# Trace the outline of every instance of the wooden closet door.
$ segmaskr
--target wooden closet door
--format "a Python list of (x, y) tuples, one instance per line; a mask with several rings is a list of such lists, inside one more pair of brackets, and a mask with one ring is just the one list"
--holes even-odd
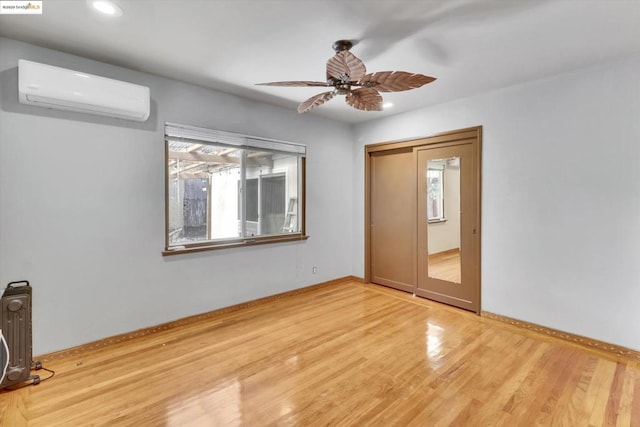
[[(482, 127), (478, 126), (411, 140), (365, 145), (365, 282), (381, 284), (479, 313), (481, 309), (480, 241)], [(457, 188), (456, 205), (439, 200), (439, 207), (433, 200), (427, 205), (427, 198), (433, 194), (433, 179), (438, 174), (429, 172), (430, 161), (432, 170), (443, 170), (443, 181)], [(458, 230), (454, 243), (442, 240), (442, 231), (446, 228)], [(434, 210), (447, 211), (442, 215), (434, 216)], [(445, 193), (444, 185), (442, 191), (445, 198), (451, 197)]]
[(479, 192), (476, 151), (471, 143), (463, 143), (445, 147), (416, 147), (417, 173), (417, 284), (415, 294), (472, 311), (479, 312), (479, 264), (480, 260), (479, 233)]
[(401, 150), (391, 150), (372, 154), (370, 162), (370, 190), (371, 216), (370, 220), (371, 246), (370, 262), (371, 268), (371, 282), (414, 293), (415, 285), (415, 244), (414, 240), (416, 207), (415, 202), (415, 163), (412, 148)]

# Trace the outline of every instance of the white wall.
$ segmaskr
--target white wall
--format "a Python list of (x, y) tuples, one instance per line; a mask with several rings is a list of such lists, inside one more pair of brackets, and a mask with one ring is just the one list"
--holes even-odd
[(629, 58), (392, 117), (359, 125), (355, 129), (354, 164), (354, 274), (363, 275), (363, 146), (370, 143), (422, 136), (483, 124), (482, 243), (482, 310), (504, 315), (640, 350), (640, 316), (638, 309), (640, 298), (640, 78), (640, 56)]
[[(352, 132), (347, 125), (262, 104), (207, 89), (113, 66), (7, 39), (0, 39), (0, 284), (28, 278), (34, 287), (33, 321), (35, 354), (50, 352), (121, 333), (351, 274), (351, 236), (344, 231), (351, 228), (352, 187), (343, 184), (352, 180)], [(311, 238), (305, 242), (261, 246), (164, 257), (160, 254), (164, 244), (164, 154), (163, 123), (167, 121), (212, 128), (307, 144), (307, 228)], [(152, 117), (144, 124), (27, 106), (17, 103), (17, 62), (21, 58), (150, 86), (152, 101)], [(319, 274), (310, 273), (315, 264)]]

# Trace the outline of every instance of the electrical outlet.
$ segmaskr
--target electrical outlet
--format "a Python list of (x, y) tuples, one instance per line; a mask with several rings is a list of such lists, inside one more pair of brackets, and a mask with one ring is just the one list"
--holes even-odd
[(316, 274), (317, 272), (317, 267), (315, 266), (313, 266), (312, 271), (313, 274)]

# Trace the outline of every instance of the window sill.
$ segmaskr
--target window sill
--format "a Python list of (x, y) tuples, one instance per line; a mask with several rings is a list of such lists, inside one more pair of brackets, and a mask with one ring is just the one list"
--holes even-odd
[(295, 234), (290, 236), (286, 235), (283, 235), (271, 237), (266, 237), (223, 243), (211, 243), (194, 246), (177, 246), (162, 251), (162, 256), (167, 256), (191, 253), (207, 251), (213, 250), (233, 248), (258, 245), (276, 243), (303, 241), (309, 239), (308, 235)]
[(428, 224), (430, 224), (443, 223), (447, 221), (446, 217), (441, 219), (434, 219), (428, 220)]

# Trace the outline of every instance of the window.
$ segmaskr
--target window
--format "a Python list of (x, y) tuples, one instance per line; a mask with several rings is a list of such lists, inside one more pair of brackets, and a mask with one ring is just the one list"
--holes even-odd
[(307, 238), (304, 228), (304, 204), (298, 202), (304, 200), (304, 164), (306, 149), (303, 145), (181, 125), (166, 123), (165, 128), (167, 192), (166, 203), (166, 241), (165, 254), (191, 250), (201, 250)]
[(444, 168), (429, 165), (427, 172), (427, 187), (428, 191), (427, 204), (427, 214), (429, 222), (437, 222), (445, 220), (444, 213), (444, 199), (443, 194), (444, 182)]

